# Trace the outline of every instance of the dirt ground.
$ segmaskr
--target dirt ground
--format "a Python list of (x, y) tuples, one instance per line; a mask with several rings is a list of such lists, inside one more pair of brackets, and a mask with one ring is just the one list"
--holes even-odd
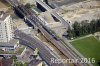
[(0, 11), (7, 11), (10, 6), (10, 5), (5, 2), (1, 0), (0, 1)]

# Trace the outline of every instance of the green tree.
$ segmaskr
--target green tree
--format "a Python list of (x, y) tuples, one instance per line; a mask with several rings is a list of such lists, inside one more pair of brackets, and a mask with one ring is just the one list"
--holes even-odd
[(24, 63), (23, 66), (27, 66), (28, 64), (29, 63)]
[(91, 29), (91, 33), (95, 33), (97, 28), (96, 27), (96, 21), (94, 20), (93, 19), (90, 23), (92, 31)]
[(81, 35), (85, 35), (89, 33), (90, 32), (89, 23), (88, 22), (90, 21), (87, 20), (85, 20), (81, 22), (81, 28), (80, 26), (81, 30)]
[(16, 55), (14, 55), (10, 58), (14, 60), (15, 63), (17, 61), (17, 59)]
[(70, 39), (76, 36), (75, 35), (73, 28), (72, 30), (70, 29), (66, 32), (68, 32), (68, 38)]
[(92, 20), (89, 24), (89, 21), (87, 20), (85, 20), (80, 23), (77, 22), (77, 21), (72, 25), (73, 29), (70, 30), (69, 28), (68, 33), (68, 38), (77, 37), (82, 36), (93, 33), (100, 31), (100, 19), (96, 19), (98, 20)]
[(97, 29), (97, 31), (100, 31), (100, 19), (97, 19), (96, 25)]
[(35, 5), (31, 5), (30, 3), (28, 3), (24, 6), (29, 9)]
[(78, 36), (80, 36), (80, 23), (79, 23), (77, 21), (73, 24), (73, 28), (75, 33), (76, 38)]

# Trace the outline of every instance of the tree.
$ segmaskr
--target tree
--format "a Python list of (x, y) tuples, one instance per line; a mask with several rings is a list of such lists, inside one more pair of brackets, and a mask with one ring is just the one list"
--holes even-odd
[(73, 24), (73, 28), (75, 33), (76, 38), (78, 36), (80, 36), (80, 23), (76, 22)]
[(10, 58), (14, 60), (15, 63), (17, 61), (17, 59), (16, 55), (14, 55)]
[(91, 33), (95, 33), (97, 28), (96, 27), (96, 21), (94, 20), (93, 19), (90, 23), (92, 31), (91, 29)]
[(96, 23), (97, 31), (100, 31), (100, 19), (98, 19)]
[(30, 3), (28, 3), (24, 6), (29, 9), (35, 5), (31, 5)]
[(83, 21), (81, 23), (81, 29), (80, 27), (81, 33), (81, 35), (84, 35), (85, 33), (85, 27), (86, 23), (87, 22)]
[(72, 30), (70, 30), (72, 29), (68, 29), (67, 33), (68, 31), (68, 38), (70, 39), (76, 36), (75, 35), (73, 28)]
[(23, 66), (27, 66), (29, 64), (25, 62), (23, 65)]
[(85, 20), (80, 23), (77, 22), (77, 21), (72, 25), (73, 29), (70, 30), (69, 28), (68, 33), (68, 38), (75, 37), (77, 37), (89, 34), (94, 33), (100, 31), (100, 19), (96, 19), (98, 20), (92, 20), (89, 24), (89, 21), (87, 20)]
[(100, 60), (98, 60), (98, 65), (100, 66)]

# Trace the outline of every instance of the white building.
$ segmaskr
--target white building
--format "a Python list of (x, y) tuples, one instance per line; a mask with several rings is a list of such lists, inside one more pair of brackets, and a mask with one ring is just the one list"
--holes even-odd
[(14, 35), (13, 32), (13, 28), (12, 23), (13, 25), (12, 19), (10, 15), (3, 13), (5, 12), (0, 12), (0, 42), (9, 42), (12, 38), (13, 40)]

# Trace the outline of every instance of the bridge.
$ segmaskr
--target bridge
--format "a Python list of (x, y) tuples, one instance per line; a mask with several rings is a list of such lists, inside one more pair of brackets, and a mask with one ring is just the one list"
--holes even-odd
[(34, 0), (38, 3), (48, 11), (52, 14), (50, 15), (52, 15), (58, 19), (62, 24), (66, 26), (67, 29), (72, 27), (69, 25), (69, 21), (65, 21), (62, 17), (55, 12), (54, 13), (53, 9), (44, 2), (40, 0)]
[[(79, 58), (82, 58), (78, 56), (67, 44), (65, 46), (65, 44), (57, 35), (56, 37), (56, 33), (55, 35), (50, 28), (45, 25), (42, 24), (43, 21), (37, 16), (34, 15), (31, 10), (30, 10), (26, 8), (22, 5), (17, 6), (15, 7), (19, 12), (23, 13), (24, 17), (25, 15), (25, 20), (26, 20), (33, 25), (36, 25), (41, 32), (46, 38), (48, 41), (49, 41), (55, 46), (60, 50), (58, 51), (61, 51), (64, 55), (70, 59), (78, 59), (80, 60), (76, 63), (73, 63), (74, 65), (79, 66), (88, 66), (86, 65), (92, 66), (92, 64), (80, 63), (81, 62), (78, 62), (82, 60)], [(13, 2), (12, 1), (12, 3), (13, 3)], [(21, 35), (22, 35), (22, 34), (21, 33)], [(24, 37), (24, 39), (25, 39), (25, 38)], [(28, 41), (29, 41), (29, 40), (28, 39)]]

